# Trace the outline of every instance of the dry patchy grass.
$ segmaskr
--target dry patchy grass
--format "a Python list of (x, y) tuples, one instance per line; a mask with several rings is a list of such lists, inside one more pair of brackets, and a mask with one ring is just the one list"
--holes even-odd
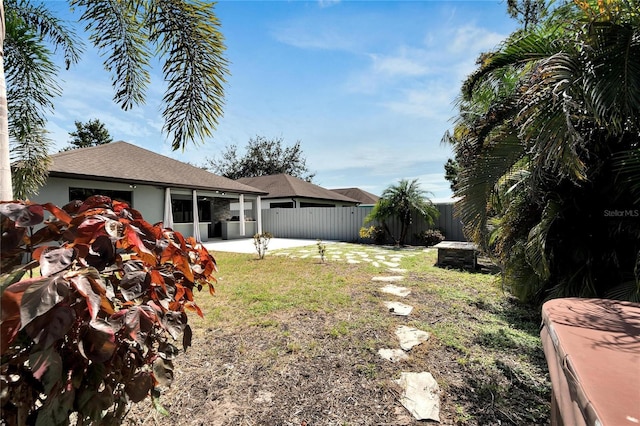
[[(220, 269), (216, 295), (212, 298), (203, 293), (196, 300), (206, 314), (204, 319), (192, 316), (190, 321), (194, 331), (193, 346), (176, 360), (175, 382), (160, 398), (169, 415), (163, 416), (144, 403), (133, 408), (128, 419), (128, 424), (202, 425), (419, 425), (398, 402), (399, 393), (392, 380), (398, 378), (401, 371), (431, 372), (441, 387), (441, 423), (473, 425), (502, 424), (546, 424), (549, 419), (550, 386), (538, 335), (539, 316), (502, 292), (492, 275), (445, 270), (435, 267), (435, 251), (416, 250), (413, 256), (403, 258), (400, 267), (408, 270), (403, 285), (412, 289), (412, 293), (404, 302), (415, 306), (409, 318), (392, 316), (381, 302), (391, 299), (377, 291), (381, 284), (370, 281), (374, 276), (388, 273), (367, 263), (355, 264), (331, 260), (324, 264), (311, 256), (304, 259), (270, 255), (259, 261), (256, 255), (215, 253)], [(416, 327), (432, 333), (431, 340), (411, 350), (409, 361), (393, 363), (380, 359), (378, 349), (399, 347), (393, 331), (402, 324)]]

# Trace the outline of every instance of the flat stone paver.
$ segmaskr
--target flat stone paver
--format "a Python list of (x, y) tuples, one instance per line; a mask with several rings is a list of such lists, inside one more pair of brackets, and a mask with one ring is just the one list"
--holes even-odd
[(379, 356), (384, 359), (393, 362), (397, 362), (410, 359), (409, 357), (403, 350), (399, 349), (391, 349), (383, 348), (378, 350)]
[[(327, 243), (327, 247), (325, 255), (325, 259), (335, 262), (358, 263), (368, 263), (376, 268), (395, 269), (389, 272), (399, 274), (406, 273), (406, 270), (397, 268), (403, 258), (416, 255), (416, 252), (402, 252), (374, 247), (360, 247), (353, 251), (349, 244), (333, 242), (334, 243)], [(303, 247), (297, 248), (277, 249), (273, 254), (279, 256), (287, 256), (296, 259), (317, 259), (317, 250), (309, 245)]]
[(430, 373), (426, 372), (417, 373), (407, 372), (402, 372), (400, 379), (394, 381), (403, 389), (400, 401), (405, 408), (418, 420), (430, 420), (440, 422), (439, 414), (440, 406), (440, 389), (437, 382)]
[(377, 276), (372, 278), (372, 281), (381, 282), (397, 282), (402, 281), (406, 278), (403, 276), (398, 275), (396, 276)]
[(391, 284), (389, 284), (385, 286), (380, 288), (380, 291), (384, 293), (390, 294), (402, 297), (406, 297), (407, 296), (411, 293), (410, 289), (406, 287), (398, 286)]
[(426, 341), (430, 338), (430, 333), (417, 329), (417, 328), (400, 325), (396, 331), (396, 335), (400, 342), (400, 346), (403, 350), (408, 351), (414, 347)]
[(413, 306), (408, 305), (400, 302), (390, 301), (385, 301), (384, 303), (390, 313), (400, 316), (408, 316), (411, 312), (413, 310)]

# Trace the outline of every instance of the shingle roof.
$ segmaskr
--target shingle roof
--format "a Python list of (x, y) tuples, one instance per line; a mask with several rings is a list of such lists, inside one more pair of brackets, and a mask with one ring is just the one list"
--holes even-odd
[(351, 198), (357, 200), (363, 204), (376, 204), (380, 197), (359, 188), (341, 188), (339, 189), (332, 189), (330, 190)]
[(136, 146), (126, 142), (120, 141), (92, 147), (76, 149), (62, 152), (52, 155), (49, 170), (50, 176), (92, 180), (97, 180), (167, 186), (177, 188), (185, 188), (205, 190), (216, 190), (249, 194), (264, 195), (263, 191), (243, 184), (227, 178), (219, 176), (199, 168)]
[(251, 177), (238, 179), (238, 182), (255, 187), (268, 192), (269, 195), (262, 197), (266, 199), (277, 198), (305, 197), (325, 200), (346, 202), (355, 204), (359, 201), (343, 195), (329, 190), (295, 177), (284, 174), (271, 175), (256, 177)]

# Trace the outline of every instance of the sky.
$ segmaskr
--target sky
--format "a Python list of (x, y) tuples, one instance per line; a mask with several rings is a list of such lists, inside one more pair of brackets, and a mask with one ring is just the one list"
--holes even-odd
[[(114, 140), (123, 140), (149, 150), (196, 165), (204, 164), (206, 158), (217, 158), (230, 145), (237, 145), (240, 155), (250, 139), (255, 137), (282, 138), (286, 147), (299, 141), (310, 172), (316, 173), (313, 183), (329, 189), (357, 187), (378, 195), (401, 179), (418, 179), (421, 187), (436, 202), (449, 201), (452, 196), (448, 181), (444, 180), (444, 163), (452, 156), (451, 147), (440, 142), (456, 114), (455, 102), (463, 81), (474, 69), (479, 54), (496, 48), (518, 25), (506, 12), (506, 1), (242, 1), (222, 0), (215, 7), (225, 41), (230, 74), (225, 87), (224, 114), (211, 138), (198, 145), (190, 144), (185, 151), (172, 151), (170, 142), (162, 132), (161, 101), (165, 88), (159, 66), (153, 70), (145, 104), (125, 112), (112, 102), (113, 90), (100, 53), (87, 43), (81, 62), (60, 74), (62, 95), (55, 100), (55, 110), (49, 117), (48, 128), (54, 141), (53, 153), (67, 145), (75, 122), (97, 119), (103, 122)], [(78, 16), (69, 12), (67, 2), (48, 0), (44, 4), (62, 19), (72, 21)]]

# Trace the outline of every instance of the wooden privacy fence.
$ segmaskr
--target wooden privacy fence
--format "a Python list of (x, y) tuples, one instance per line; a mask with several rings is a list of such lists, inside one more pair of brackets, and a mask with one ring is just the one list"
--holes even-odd
[[(279, 208), (262, 210), (262, 228), (264, 232), (269, 232), (279, 238), (315, 239), (354, 242), (363, 242), (359, 235), (359, 230), (363, 226), (364, 219), (371, 211), (373, 207), (338, 207), (334, 208), (301, 208), (293, 209)], [(405, 243), (418, 245), (422, 243), (414, 236), (422, 231), (429, 229), (439, 229), (448, 241), (466, 241), (460, 221), (453, 216), (453, 204), (436, 204), (440, 214), (434, 225), (429, 227), (422, 218), (415, 216), (407, 234)], [(399, 235), (400, 231), (399, 221), (394, 220), (388, 222), (394, 235)]]

